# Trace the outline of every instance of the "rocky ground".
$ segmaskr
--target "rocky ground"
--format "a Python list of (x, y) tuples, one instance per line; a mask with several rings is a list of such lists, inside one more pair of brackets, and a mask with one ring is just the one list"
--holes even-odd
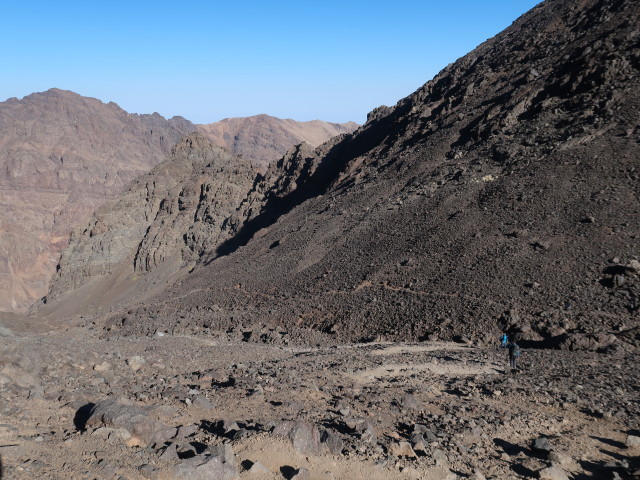
[(298, 346), (270, 340), (291, 335), (278, 329), (237, 327), (207, 336), (192, 337), (157, 333), (152, 336), (99, 338), (99, 326), (29, 330), (15, 318), (0, 329), (0, 451), (3, 479), (37, 478), (162, 479), (193, 478), (380, 479), (511, 478), (586, 479), (640, 478), (640, 379), (637, 374), (638, 354), (621, 352), (610, 354), (548, 350), (525, 350), (518, 373), (506, 372), (506, 353), (496, 348), (478, 348), (472, 344), (436, 342), (332, 344), (321, 341), (318, 346)]

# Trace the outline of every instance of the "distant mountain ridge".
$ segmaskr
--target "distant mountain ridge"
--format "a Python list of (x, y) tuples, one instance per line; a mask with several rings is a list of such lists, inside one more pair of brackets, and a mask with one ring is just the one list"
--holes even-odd
[(326, 122), (318, 120), (300, 122), (290, 119), (282, 119), (263, 114), (255, 116), (236, 118), (227, 118), (215, 123), (198, 126), (199, 130), (215, 144), (226, 148), (249, 159), (262, 170), (266, 170), (269, 163), (282, 157), (291, 146), (304, 142), (314, 147), (318, 146), (336, 135), (353, 132), (359, 125), (354, 122), (348, 122), (343, 124)]
[[(215, 124), (200, 127), (181, 117), (174, 117), (168, 120), (158, 114), (142, 115), (128, 113), (112, 102), (107, 103), (60, 89), (52, 89), (18, 99), (12, 98), (0, 104), (0, 208), (3, 212), (0, 218), (0, 311), (23, 311), (32, 303), (47, 293), (50, 276), (55, 270), (61, 250), (66, 247), (69, 233), (79, 222), (83, 222), (106, 201), (114, 198), (132, 181), (165, 159), (175, 144), (184, 136), (195, 131), (215, 130)], [(279, 120), (263, 115), (264, 123), (259, 119), (250, 120), (251, 132), (244, 132), (241, 125), (232, 131), (243, 140), (243, 152), (258, 165), (268, 165), (268, 160), (260, 160), (261, 153), (275, 159), (300, 132), (295, 121), (285, 121), (286, 126), (296, 131), (295, 135), (288, 135), (286, 129), (275, 132), (271, 126)], [(316, 129), (303, 125), (302, 129), (316, 142), (334, 132), (319, 121)], [(270, 144), (265, 146), (257, 138), (264, 137), (263, 131), (270, 132)], [(260, 146), (259, 154), (249, 148), (252, 143)], [(229, 123), (237, 123), (237, 119), (229, 119)]]

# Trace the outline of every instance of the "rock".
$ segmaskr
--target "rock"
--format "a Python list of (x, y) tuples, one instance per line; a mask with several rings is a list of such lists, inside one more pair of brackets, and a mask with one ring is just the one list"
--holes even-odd
[(447, 455), (441, 450), (438, 449), (433, 452), (432, 457), (435, 460), (436, 466), (445, 467), (448, 465), (449, 461)]
[(166, 447), (162, 451), (158, 458), (163, 461), (170, 461), (172, 462), (178, 460), (177, 447), (175, 443), (171, 443)]
[(123, 441), (128, 441), (132, 436), (130, 432), (125, 428), (100, 427), (91, 432), (91, 436), (95, 436), (99, 438), (106, 438), (110, 440)]
[(234, 465), (235, 463), (235, 455), (232, 448), (230, 444), (217, 444), (219, 445), (210, 446), (206, 449), (206, 453), (212, 456), (221, 458), (225, 462)]
[(575, 462), (570, 456), (560, 452), (551, 451), (549, 454), (549, 459), (553, 466), (557, 466), (566, 469), (571, 467)]
[(417, 456), (415, 452), (411, 446), (408, 442), (392, 442), (389, 446), (389, 453), (394, 456), (399, 457), (403, 457), (416, 458)]
[(183, 439), (194, 434), (198, 431), (198, 427), (197, 426), (193, 424), (188, 424), (190, 425), (183, 425), (179, 427), (178, 428), (176, 434), (174, 438), (179, 439)]
[(325, 429), (321, 433), (320, 441), (322, 445), (326, 447), (329, 452), (334, 455), (338, 455), (341, 454), (344, 447), (344, 443), (341, 437), (336, 433), (330, 430)]
[(401, 399), (399, 403), (403, 408), (411, 410), (419, 410), (423, 407), (420, 401), (413, 395), (409, 394), (405, 394)]
[(214, 409), (215, 407), (211, 401), (207, 398), (203, 396), (199, 395), (196, 395), (192, 401), (192, 405), (202, 408), (209, 409)]
[(311, 480), (311, 476), (309, 470), (303, 467), (299, 469), (298, 469), (295, 474), (291, 477), (291, 480)]
[(425, 434), (428, 430), (428, 429), (425, 425), (421, 424), (415, 424), (413, 427), (413, 433), (416, 434)]
[(532, 445), (533, 450), (540, 451), (548, 452), (552, 450), (553, 448), (551, 444), (548, 439), (549, 438), (544, 437), (540, 437), (534, 441)]
[(131, 404), (108, 399), (99, 402), (92, 406), (89, 411), (85, 426), (96, 426), (105, 425), (110, 427), (126, 429), (132, 436), (127, 441), (128, 446), (149, 446), (155, 443), (162, 443), (175, 435), (177, 429), (168, 427), (168, 426), (151, 418), (145, 411)]
[(273, 435), (287, 436), (295, 449), (299, 452), (305, 454), (318, 455), (320, 452), (320, 432), (316, 426), (308, 422), (300, 421), (296, 422), (282, 422), (273, 429)]
[(625, 442), (627, 446), (627, 447), (634, 448), (639, 448), (640, 446), (640, 437), (632, 435), (628, 435)]
[(230, 480), (238, 478), (238, 471), (232, 464), (226, 461), (223, 456), (199, 455), (188, 459), (184, 460), (176, 465), (173, 470), (173, 479), (178, 480), (209, 480), (213, 479), (218, 480)]
[(135, 356), (126, 361), (128, 362), (127, 363), (131, 369), (135, 372), (139, 370), (141, 368), (146, 364), (146, 361), (140, 356)]
[(360, 437), (364, 442), (371, 443), (375, 443), (377, 440), (377, 434), (376, 434), (374, 429), (372, 428), (368, 428), (361, 432)]
[(248, 473), (253, 474), (265, 474), (272, 475), (272, 473), (265, 465), (258, 461), (252, 463), (251, 467), (247, 470)]
[(96, 371), (106, 371), (111, 369), (111, 365), (109, 362), (105, 361), (100, 364), (96, 364), (93, 366), (93, 370)]
[(538, 477), (542, 480), (570, 480), (563, 469), (553, 466), (542, 469), (538, 473)]
[(469, 478), (471, 479), (469, 480), (486, 480), (486, 478), (484, 474), (476, 470), (473, 473)]

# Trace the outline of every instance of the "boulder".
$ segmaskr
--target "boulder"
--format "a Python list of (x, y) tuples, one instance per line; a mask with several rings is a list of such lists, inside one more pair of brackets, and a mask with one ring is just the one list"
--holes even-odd
[(551, 461), (552, 465), (566, 469), (571, 469), (571, 467), (575, 466), (575, 462), (569, 455), (559, 452), (553, 452), (553, 451), (549, 453), (549, 460)]
[(250, 467), (248, 468), (247, 472), (253, 475), (272, 475), (272, 473), (265, 465), (258, 461), (252, 463)]
[(408, 442), (394, 442), (389, 445), (389, 453), (394, 456), (399, 457), (403, 457), (416, 458), (417, 456), (415, 452), (411, 446)]
[(553, 466), (542, 469), (538, 473), (538, 477), (542, 480), (570, 480), (563, 469)]
[(311, 476), (309, 470), (303, 467), (299, 469), (298, 469), (295, 474), (291, 477), (291, 480), (311, 480)]
[(551, 444), (548, 439), (549, 438), (544, 437), (540, 437), (534, 441), (532, 445), (533, 450), (541, 452), (550, 452), (553, 448)]
[(321, 433), (320, 439), (321, 443), (331, 454), (336, 455), (341, 454), (344, 447), (344, 443), (341, 437), (336, 433), (330, 430), (325, 429)]
[(119, 401), (108, 399), (99, 402), (92, 406), (88, 413), (84, 427), (105, 425), (109, 427), (126, 429), (132, 436), (126, 441), (129, 446), (149, 446), (155, 443), (163, 443), (175, 435), (176, 429), (155, 420), (144, 410), (124, 400)]
[(211, 455), (199, 455), (182, 461), (175, 466), (173, 470), (173, 479), (178, 480), (209, 480), (213, 479), (220, 480), (230, 480), (238, 478), (239, 474), (235, 466), (231, 463), (226, 461), (223, 455), (219, 456)]
[(319, 455), (321, 451), (321, 435), (319, 429), (313, 424), (308, 422), (300, 421), (293, 422), (285, 421), (276, 426), (273, 432), (275, 435), (286, 436), (291, 442), (295, 450), (304, 454)]
[(632, 435), (628, 435), (626, 439), (626, 443), (627, 447), (634, 448), (640, 448), (640, 437)]

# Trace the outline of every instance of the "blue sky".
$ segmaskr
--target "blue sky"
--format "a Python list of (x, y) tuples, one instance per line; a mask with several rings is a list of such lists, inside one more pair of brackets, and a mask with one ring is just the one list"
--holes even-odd
[(392, 105), (433, 77), (438, 71), (505, 28), (536, 4), (536, 0), (362, 1), (325, 1), (320, 2), (266, 1), (127, 1), (93, 2), (24, 0), (0, 2), (2, 59), (0, 66), (0, 101), (55, 87), (116, 103), (129, 112), (150, 113), (156, 111), (167, 117), (181, 115), (196, 123), (209, 123), (223, 118), (263, 113), (302, 121), (316, 119), (338, 122), (352, 120), (363, 123), (368, 112), (381, 104)]

